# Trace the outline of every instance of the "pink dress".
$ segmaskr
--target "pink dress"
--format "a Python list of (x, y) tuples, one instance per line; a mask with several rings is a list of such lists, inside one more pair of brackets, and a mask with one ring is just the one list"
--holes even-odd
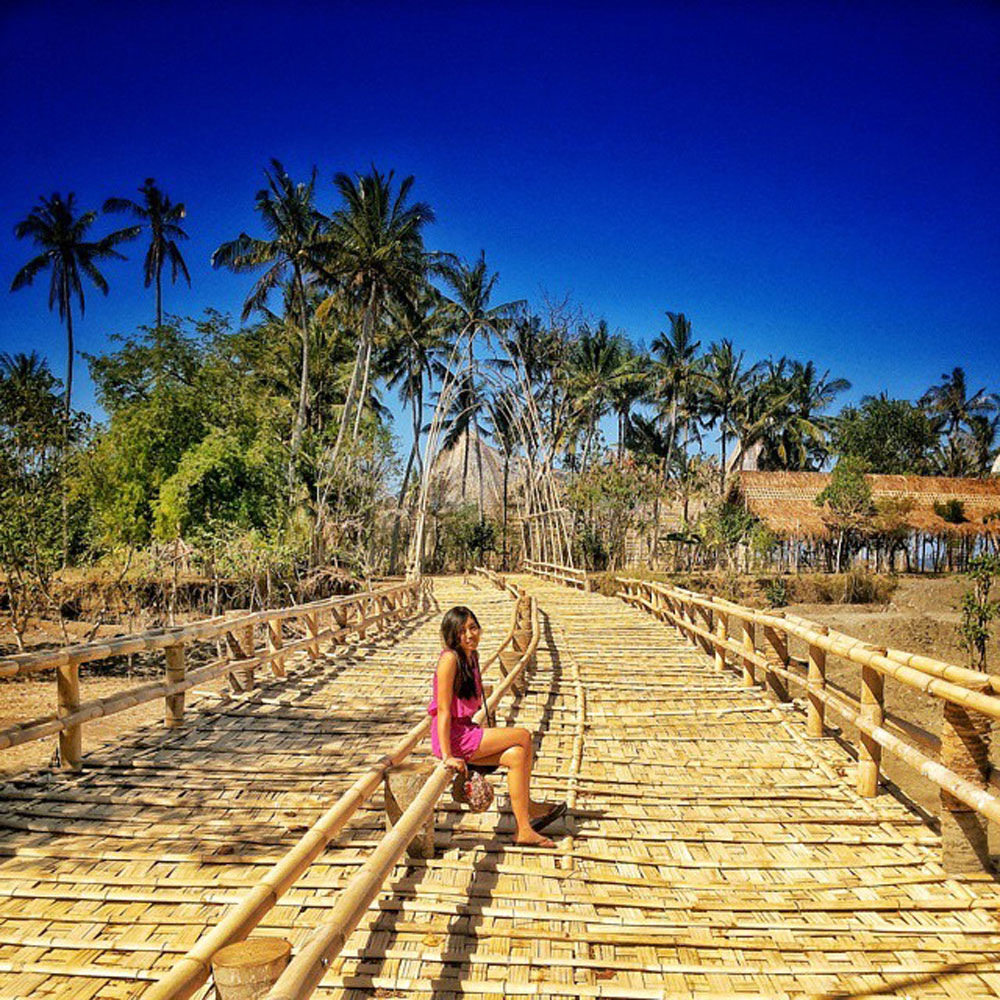
[[(482, 705), (482, 683), (479, 668), (478, 652), (472, 656), (472, 664), (476, 682), (477, 694), (469, 698), (463, 698), (453, 695), (451, 707), (451, 748), (450, 755), (468, 760), (478, 749), (483, 737), (483, 728), (473, 722), (472, 718)], [(432, 697), (427, 710), (432, 717), (431, 732), (432, 750), (435, 756), (442, 757), (437, 724), (437, 675), (435, 670), (432, 688)]]

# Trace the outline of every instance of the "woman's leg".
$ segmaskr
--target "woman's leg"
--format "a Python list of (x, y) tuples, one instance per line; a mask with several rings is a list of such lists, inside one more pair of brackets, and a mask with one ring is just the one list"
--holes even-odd
[(508, 784), (512, 809), (517, 826), (516, 841), (523, 843), (539, 843), (549, 840), (531, 829), (531, 819), (546, 812), (546, 807), (530, 802), (530, 781), (532, 762), (532, 747), (530, 731), (519, 727), (485, 729), (479, 748), (469, 759), (471, 763), (502, 764), (508, 768)]

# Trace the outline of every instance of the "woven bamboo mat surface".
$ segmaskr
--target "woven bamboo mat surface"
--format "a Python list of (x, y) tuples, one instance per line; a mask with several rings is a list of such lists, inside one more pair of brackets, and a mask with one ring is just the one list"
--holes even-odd
[[(806, 741), (802, 719), (715, 670), (676, 633), (619, 601), (522, 578), (543, 607), (543, 636), (529, 690), (506, 715), (537, 733), (536, 787), (546, 798), (570, 800), (572, 818), (550, 831), (560, 844), (554, 853), (512, 847), (512, 818), (502, 808), (474, 816), (442, 799), (437, 822), (438, 858), (399, 864), (315, 995), (324, 998), (580, 997), (689, 998), (868, 996), (974, 998), (1000, 996), (1000, 892), (993, 881), (949, 878), (940, 868), (937, 836), (895, 798), (860, 799), (852, 790), (853, 762), (834, 740)], [(440, 610), (302, 670), (287, 682), (203, 710), (180, 731), (149, 730), (87, 755), (82, 775), (40, 774), (0, 787), (0, 997), (137, 998), (262, 875), (351, 781), (420, 716), (427, 699)], [(378, 793), (263, 920), (258, 931), (303, 942), (370, 851), (383, 830)], [(487, 630), (482, 647), (488, 653), (505, 633), (513, 604), (489, 584), (443, 579), (434, 588), (441, 611), (456, 602), (473, 606)]]

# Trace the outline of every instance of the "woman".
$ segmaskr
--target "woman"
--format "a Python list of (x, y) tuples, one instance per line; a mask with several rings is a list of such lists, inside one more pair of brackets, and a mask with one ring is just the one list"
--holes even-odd
[[(441, 631), (444, 648), (439, 657), (434, 680), (433, 696), (427, 711), (434, 717), (431, 729), (432, 748), (435, 756), (442, 757), (447, 768), (463, 774), (467, 773), (467, 764), (507, 766), (511, 805), (517, 826), (514, 844), (534, 848), (553, 848), (555, 843), (538, 832), (565, 813), (565, 803), (554, 807), (531, 801), (529, 788), (532, 764), (532, 743), (529, 731), (521, 727), (483, 728), (471, 720), (482, 704), (483, 696), (477, 649), (481, 635), (481, 628), (475, 614), (463, 605), (447, 611), (442, 621)], [(442, 747), (451, 752), (444, 756)]]

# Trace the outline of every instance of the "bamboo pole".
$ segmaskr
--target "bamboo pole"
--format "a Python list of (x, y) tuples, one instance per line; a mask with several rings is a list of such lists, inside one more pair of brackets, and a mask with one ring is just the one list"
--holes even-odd
[[(764, 624), (763, 630), (765, 643), (764, 652), (768, 665), (765, 671), (765, 687), (778, 702), (789, 702), (790, 696), (787, 687), (774, 668), (775, 665), (787, 666), (789, 662), (788, 643), (782, 628), (774, 623)], [(773, 612), (772, 617), (779, 619), (783, 618), (783, 612)]]
[(808, 699), (807, 736), (814, 738), (822, 738), (825, 733), (825, 700), (823, 696), (826, 685), (826, 651), (821, 647), (814, 645), (810, 645), (808, 651)]
[(268, 621), (266, 636), (268, 655), (273, 676), (278, 677), (285, 677), (284, 657), (281, 653), (283, 646), (283, 637), (281, 621)]
[[(57, 671), (57, 713), (63, 719), (72, 718), (79, 710), (80, 700), (79, 664), (75, 663), (59, 664)], [(82, 731), (79, 723), (66, 723), (59, 733), (59, 744), (60, 760), (63, 768), (71, 770), (80, 769), (82, 756)]]
[[(185, 679), (186, 667), (185, 647), (182, 643), (165, 648), (166, 667), (165, 672), (167, 685), (182, 683)], [(165, 725), (168, 729), (182, 726), (185, 706), (185, 695), (183, 691), (165, 696)]]
[[(884, 720), (884, 677), (873, 666), (862, 666), (860, 718), (872, 729), (881, 728)], [(857, 793), (864, 797), (873, 797), (877, 795), (881, 760), (881, 746), (862, 729), (860, 736), (857, 782)], [(884, 655), (884, 651), (879, 651), (880, 655)]]
[(756, 649), (755, 642), (755, 626), (753, 621), (745, 619), (742, 623), (743, 636), (742, 683), (744, 688), (751, 688), (755, 686), (754, 666)]

